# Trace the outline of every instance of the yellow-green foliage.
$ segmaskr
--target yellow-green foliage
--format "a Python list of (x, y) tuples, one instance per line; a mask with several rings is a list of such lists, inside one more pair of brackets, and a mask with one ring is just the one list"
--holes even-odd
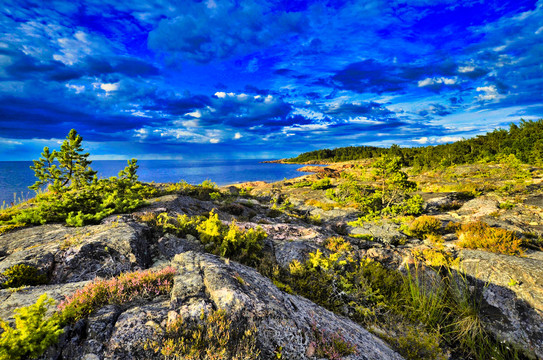
[(375, 310), (379, 310), (384, 304), (383, 300), (384, 294), (374, 287), (374, 281), (395, 282), (397, 287), (401, 283), (398, 277), (386, 278), (379, 264), (369, 260), (356, 261), (351, 245), (343, 239), (338, 237), (329, 239), (326, 243), (327, 249), (331, 251), (327, 256), (319, 250), (309, 254), (309, 258), (304, 264), (294, 260), (290, 265), (290, 274), (281, 279), (283, 284), (287, 284), (296, 293), (306, 297), (329, 309), (349, 316), (357, 320), (363, 321), (375, 315)]
[(331, 182), (330, 178), (326, 177), (324, 178), (313, 183), (312, 182), (311, 188), (314, 190), (325, 190), (331, 187)]
[(186, 181), (182, 180), (180, 182), (168, 185), (166, 188), (166, 192), (171, 193), (177, 193), (190, 196), (195, 197), (201, 200), (216, 200), (222, 196), (222, 195), (218, 189), (217, 185), (209, 180), (204, 180), (201, 184), (197, 185), (192, 185), (187, 183)]
[(14, 224), (0, 225), (0, 235), (1, 235), (17, 228), (19, 228), (25, 226), (25, 224), (24, 224), (16, 223), (18, 224)]
[(221, 242), (222, 235), (222, 230), (224, 226), (217, 216), (219, 215), (212, 211), (209, 215), (208, 219), (200, 223), (197, 227), (197, 232), (198, 230), (200, 240), (205, 244), (209, 244), (214, 245), (217, 243)]
[(185, 236), (189, 234), (197, 236), (204, 245), (206, 250), (211, 253), (218, 255), (252, 266), (256, 266), (261, 261), (263, 242), (267, 235), (262, 228), (243, 230), (237, 225), (235, 221), (228, 225), (223, 224), (219, 219), (217, 213), (211, 211), (208, 217), (202, 216), (196, 216), (190, 217), (186, 215), (178, 215), (176, 219), (171, 218), (167, 213), (162, 213), (157, 216), (151, 215), (145, 215), (141, 219), (146, 221), (152, 226), (163, 231), (175, 234), (179, 236)]
[(429, 235), (433, 235), (438, 234), (441, 227), (441, 221), (434, 217), (426, 215), (422, 215), (414, 220), (410, 225), (408, 230), (410, 234), (418, 238), (423, 238)]
[(206, 249), (212, 253), (238, 261), (251, 266), (256, 266), (260, 260), (263, 245), (263, 241), (268, 235), (260, 228), (244, 230), (240, 229), (234, 221), (229, 226), (223, 225), (216, 214), (212, 212), (207, 220), (201, 223), (197, 228), (200, 239), (206, 245)]
[(247, 324), (247, 319), (233, 317), (224, 310), (220, 309), (206, 315), (203, 311), (199, 321), (195, 320), (184, 320), (180, 317), (170, 322), (158, 341), (150, 341), (146, 344), (145, 348), (163, 356), (167, 359), (206, 360), (255, 360), (260, 359), (260, 351), (257, 347), (256, 335), (257, 331), (255, 326)]
[(441, 246), (437, 248), (431, 248), (420, 250), (412, 250), (412, 253), (415, 259), (424, 263), (430, 266), (439, 267), (448, 267), (459, 266), (460, 258), (455, 258), (453, 254), (449, 251), (444, 250)]
[(521, 248), (522, 240), (516, 236), (514, 232), (499, 228), (493, 228), (482, 222), (472, 222), (474, 223), (463, 224), (456, 232), (459, 239), (458, 246), (465, 248), (476, 249), (482, 249), (493, 252), (511, 255), (522, 255), (523, 251)]
[(309, 181), (300, 181), (295, 183), (289, 186), (292, 188), (297, 188), (308, 187), (312, 186), (313, 182)]
[(38, 270), (33, 266), (28, 265), (24, 264), (18, 264), (12, 266), (4, 271), (0, 276), (0, 280), (1, 281), (0, 287), (5, 288), (17, 288), (25, 285), (30, 286), (38, 285), (47, 283), (47, 278), (44, 274), (40, 274)]
[(440, 346), (439, 340), (441, 335), (437, 331), (429, 332), (423, 327), (410, 324), (406, 324), (401, 322), (394, 324), (390, 324), (392, 329), (390, 329), (388, 334), (384, 336), (385, 340), (394, 348), (398, 350), (406, 360), (418, 360), (422, 359), (441, 360), (446, 360), (447, 358)]
[(6, 322), (0, 319), (0, 326), (4, 330), (0, 337), (0, 360), (14, 360), (32, 358), (38, 357), (50, 346), (56, 343), (60, 335), (63, 331), (60, 326), (59, 318), (56, 316), (46, 318), (47, 306), (54, 303), (53, 299), (48, 299), (46, 293), (38, 298), (36, 303), (27, 307), (23, 307), (15, 310), (15, 328), (13, 328)]
[(332, 204), (322, 202), (315, 199), (308, 199), (305, 203), (306, 205), (318, 207), (324, 210), (325, 211), (332, 210), (334, 209), (334, 205)]

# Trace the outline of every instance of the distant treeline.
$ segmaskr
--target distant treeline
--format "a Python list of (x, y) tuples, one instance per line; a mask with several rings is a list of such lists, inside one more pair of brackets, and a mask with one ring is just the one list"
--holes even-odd
[(391, 155), (400, 157), (405, 165), (423, 168), (434, 168), (440, 166), (449, 166), (455, 164), (473, 163), (479, 161), (494, 161), (513, 153), (521, 162), (530, 164), (543, 165), (543, 119), (535, 121), (521, 119), (519, 125), (511, 123), (509, 130), (497, 129), (489, 133), (443, 145), (404, 148), (394, 145), (388, 148), (368, 146), (355, 146), (332, 149), (324, 149), (303, 153), (296, 157), (286, 160), (290, 162), (324, 161), (335, 162), (375, 158), (384, 155)]

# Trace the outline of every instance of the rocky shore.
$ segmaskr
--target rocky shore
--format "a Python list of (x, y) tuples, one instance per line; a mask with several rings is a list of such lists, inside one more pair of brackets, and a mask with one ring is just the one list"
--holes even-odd
[[(340, 178), (339, 174), (352, 165), (344, 164), (331, 167), (304, 168), (315, 174), (276, 183), (259, 182), (223, 187), (220, 199), (201, 199), (180, 193), (167, 195), (148, 200), (147, 205), (130, 214), (113, 215), (94, 225), (75, 227), (53, 224), (17, 229), (0, 235), (0, 273), (19, 264), (31, 265), (47, 278), (46, 284), (0, 289), (0, 318), (13, 322), (14, 310), (34, 303), (44, 292), (58, 303), (97, 279), (111, 279), (125, 272), (170, 267), (176, 270), (170, 294), (125, 303), (107, 305), (72, 324), (66, 325), (58, 343), (47, 350), (42, 359), (129, 359), (162, 358), (143, 346), (148, 340), (158, 338), (172, 318), (197, 319), (202, 313), (224, 308), (233, 318), (243, 318), (256, 329), (256, 341), (262, 359), (316, 359), (315, 327), (327, 334), (340, 334), (345, 343), (352, 345), (357, 351), (339, 358), (350, 359), (404, 359), (389, 343), (378, 336), (379, 327), (366, 328), (351, 319), (332, 312), (303, 297), (286, 291), (254, 268), (208, 253), (205, 244), (192, 235), (178, 236), (160, 231), (145, 219), (165, 213), (171, 217), (204, 215), (213, 210), (225, 225), (235, 221), (241, 229), (261, 228), (268, 235), (264, 242), (264, 251), (280, 268), (287, 269), (293, 261), (306, 262), (310, 253), (325, 252), (326, 239), (339, 236), (350, 244), (358, 257), (374, 260), (388, 269), (403, 272), (418, 260), (426, 276), (440, 276), (439, 269), (416, 255), (435, 248), (446, 252), (457, 262), (451, 262), (451, 268), (471, 279), (473, 293), (478, 295), (478, 317), (486, 330), (498, 339), (518, 349), (521, 357), (543, 359), (543, 252), (536, 241), (524, 249), (522, 255), (510, 255), (458, 246), (461, 241), (455, 233), (445, 230), (449, 223), (465, 224), (480, 221), (492, 227), (510, 230), (522, 238), (540, 238), (543, 234), (543, 211), (542, 192), (536, 178), (529, 191), (508, 197), (490, 193), (470, 199), (459, 197), (457, 192), (419, 191), (424, 197), (424, 214), (439, 220), (444, 241), (438, 245), (406, 231), (401, 221), (386, 219), (351, 225), (360, 216), (356, 207), (340, 206), (326, 197), (324, 190), (292, 186), (298, 182)], [(514, 207), (500, 205), (514, 199)], [(449, 359), (460, 358), (453, 352), (448, 352)], [(288, 198), (288, 206), (280, 208)]]

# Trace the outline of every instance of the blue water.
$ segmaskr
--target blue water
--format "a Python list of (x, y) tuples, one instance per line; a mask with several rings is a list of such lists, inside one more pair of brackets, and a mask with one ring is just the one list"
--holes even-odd
[[(207, 179), (221, 185), (261, 180), (270, 182), (300, 176), (304, 174), (295, 170), (301, 167), (300, 165), (259, 163), (260, 160), (223, 160), (201, 161), (171, 160), (140, 160), (138, 172), (139, 180), (146, 182), (154, 181), (158, 183), (169, 182), (177, 182), (183, 180), (191, 184), (198, 184)], [(4, 162), (0, 161), (0, 207), (4, 201), (8, 204), (14, 201), (26, 200), (34, 196), (34, 192), (27, 188), (35, 182), (34, 172), (28, 167), (32, 165), (32, 161), (10, 161)], [(98, 172), (99, 177), (104, 178), (117, 175), (127, 164), (125, 160), (99, 161), (92, 161), (91, 167)]]

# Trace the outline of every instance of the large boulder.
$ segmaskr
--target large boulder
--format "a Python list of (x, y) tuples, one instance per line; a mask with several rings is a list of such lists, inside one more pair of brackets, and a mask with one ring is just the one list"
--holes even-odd
[(170, 298), (159, 297), (148, 303), (133, 305), (121, 311), (119, 307), (109, 306), (103, 308), (68, 332), (57, 352), (64, 359), (131, 359), (152, 357), (143, 345), (150, 339), (157, 340), (169, 320), (177, 318), (198, 318), (202, 311), (206, 312), (218, 308), (225, 309), (232, 317), (241, 316), (257, 328), (257, 340), (263, 359), (275, 359), (274, 351), (282, 347), (283, 359), (313, 359), (311, 341), (314, 328), (330, 333), (337, 333), (356, 346), (357, 353), (349, 356), (344, 359), (402, 359), (382, 341), (357, 324), (345, 318), (336, 315), (301, 297), (287, 294), (281, 291), (269, 280), (251, 268), (212, 255), (189, 251), (175, 256), (170, 264), (177, 270)]
[(357, 235), (368, 235), (372, 237), (376, 241), (386, 244), (397, 245), (403, 243), (407, 240), (407, 236), (399, 230), (400, 226), (396, 224), (389, 222), (376, 223), (372, 222), (367, 222), (362, 224), (362, 226), (350, 227), (348, 231), (350, 234)]
[(543, 259), (535, 257), (519, 257), (474, 250), (461, 250), (462, 259), (461, 268), (467, 275), (477, 280), (479, 291), (482, 295), (482, 304), (480, 311), (485, 326), (501, 340), (506, 341), (539, 358), (543, 358)]
[(110, 221), (100, 225), (77, 228), (71, 228), (60, 225), (48, 225), (26, 228), (0, 236), (0, 252), (5, 255), (0, 260), (0, 272), (12, 266), (19, 264), (32, 265), (46, 275), (51, 283), (64, 283), (91, 280), (97, 277), (109, 277), (117, 275), (124, 271), (147, 268), (152, 264), (151, 244), (152, 240), (152, 233), (147, 226), (125, 219), (119, 219), (119, 221)]

